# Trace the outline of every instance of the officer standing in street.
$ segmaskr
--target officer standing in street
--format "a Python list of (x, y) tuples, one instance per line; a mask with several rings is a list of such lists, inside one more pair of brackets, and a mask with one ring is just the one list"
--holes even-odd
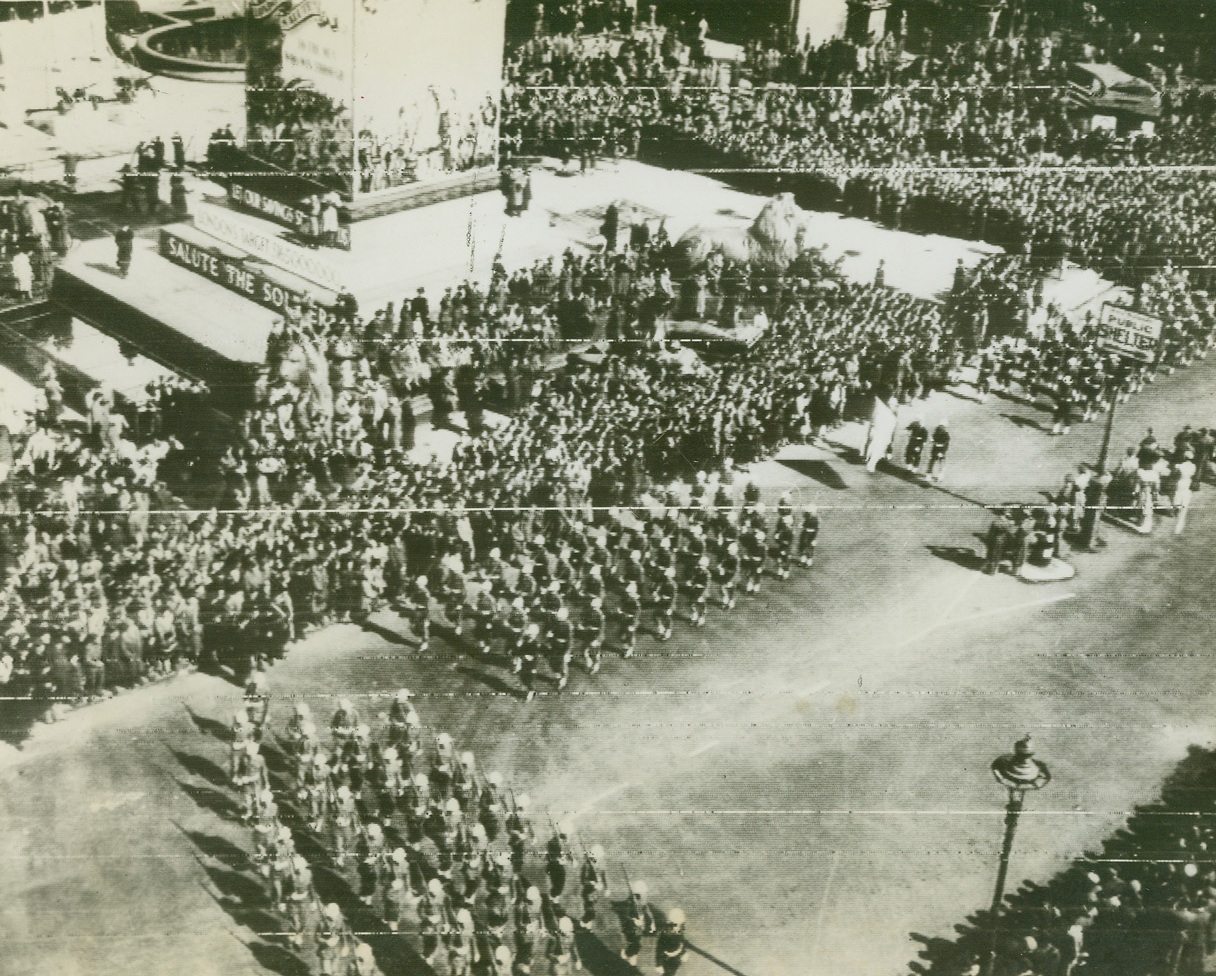
[(134, 234), (130, 226), (125, 224), (116, 231), (114, 236), (116, 248), (116, 263), (120, 276), (125, 278), (128, 274), (132, 263)]

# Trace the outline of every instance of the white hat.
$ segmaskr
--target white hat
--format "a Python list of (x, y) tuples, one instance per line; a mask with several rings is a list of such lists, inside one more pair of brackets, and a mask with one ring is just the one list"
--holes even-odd
[(495, 786), (501, 786), (503, 779), (501, 773), (494, 771), (489, 773), (486, 777), (487, 782)]
[(413, 781), (416, 787), (423, 787), (428, 785), (429, 781), (427, 775), (422, 773), (414, 775)]
[(591, 847), (588, 853), (592, 860), (601, 861), (605, 858), (605, 852), (602, 846), (597, 844)]
[(471, 766), (474, 762), (474, 754), (470, 751), (462, 751), (459, 758), (462, 765)]
[(648, 893), (648, 884), (644, 881), (637, 881), (632, 884), (632, 894), (637, 897), (644, 898)]
[(342, 918), (341, 908), (335, 903), (330, 903), (325, 906), (324, 913), (326, 917), (332, 921), (336, 921)]
[(541, 899), (539, 889), (535, 886), (530, 886), (526, 891), (525, 896), (526, 900), (531, 903), (539, 903)]
[(384, 749), (382, 754), (384, 759), (390, 761), (394, 761), (398, 759), (398, 752), (395, 746), (389, 746)]
[(396, 699), (398, 702), (405, 703), (414, 695), (409, 690), (403, 688), (397, 692)]
[(370, 838), (378, 838), (382, 836), (382, 830), (379, 824), (373, 822), (367, 825), (367, 832)]
[(439, 878), (433, 878), (428, 881), (427, 886), (428, 891), (434, 896), (437, 897), (443, 893), (443, 885)]
[(573, 932), (573, 921), (567, 916), (563, 916), (558, 923), (559, 930), (564, 934), (568, 935)]
[(494, 957), (499, 966), (504, 967), (509, 965), (511, 961), (510, 949), (505, 945), (500, 945), (494, 951)]
[(526, 794), (520, 794), (515, 801), (515, 805), (517, 809), (526, 809), (530, 804), (530, 797)]
[(566, 837), (571, 836), (574, 831), (573, 825), (568, 821), (564, 821), (558, 824), (557, 828), (559, 835)]
[(353, 710), (353, 703), (351, 699), (347, 698), (343, 698), (339, 700), (339, 709), (345, 711), (349, 711)]
[(310, 710), (308, 704), (305, 702), (298, 702), (295, 707), (296, 714), (300, 716), (307, 716)]
[(454, 797), (448, 799), (445, 804), (446, 811), (454, 813), (462, 811), (459, 801)]
[(680, 926), (685, 925), (686, 919), (684, 912), (678, 908), (673, 908), (667, 915), (667, 924), (674, 926)]
[(442, 748), (446, 748), (452, 744), (451, 736), (445, 732), (441, 732), (436, 737), (436, 745)]

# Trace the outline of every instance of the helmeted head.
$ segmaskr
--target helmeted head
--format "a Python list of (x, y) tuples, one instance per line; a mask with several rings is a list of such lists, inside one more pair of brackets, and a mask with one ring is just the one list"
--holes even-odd
[(684, 912), (678, 908), (673, 908), (667, 914), (666, 922), (669, 927), (675, 928), (679, 928), (684, 926), (686, 922), (686, 917)]
[(558, 926), (561, 933), (565, 935), (571, 935), (573, 932), (573, 922), (571, 918), (567, 916), (564, 916), (559, 919)]

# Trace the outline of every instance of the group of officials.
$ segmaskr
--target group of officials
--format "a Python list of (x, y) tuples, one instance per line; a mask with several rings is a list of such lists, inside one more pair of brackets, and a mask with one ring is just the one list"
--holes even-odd
[[(432, 970), (451, 976), (569, 976), (582, 968), (578, 932), (601, 939), (613, 914), (620, 922), (622, 960), (636, 969), (646, 940), (653, 938), (655, 972), (661, 976), (675, 976), (687, 952), (683, 911), (651, 909), (646, 883), (625, 875), (624, 899), (614, 904), (604, 848), (585, 844), (569, 822), (538, 821), (530, 800), (495, 771), (483, 772), (472, 752), (458, 749), (449, 734), (426, 735), (408, 689), (393, 695), (384, 732), (376, 735), (352, 699), (340, 699), (327, 724), (303, 702), (296, 703), (284, 726), (276, 730), (268, 720), (271, 702), (263, 672), (254, 671), (232, 725), (230, 774), (240, 798), (240, 817), (252, 829), (252, 863), (268, 886), (268, 900), (283, 923), (283, 938), (296, 949), (312, 948), (318, 976), (381, 976), (380, 962), (402, 958), (392, 941), (404, 938)], [(319, 866), (338, 873), (342, 885), (320, 897), (314, 877)], [(271, 773), (268, 755), (282, 762)]]

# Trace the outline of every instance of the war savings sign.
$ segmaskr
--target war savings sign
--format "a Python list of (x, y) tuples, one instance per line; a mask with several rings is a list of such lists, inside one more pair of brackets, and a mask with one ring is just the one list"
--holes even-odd
[(256, 269), (248, 267), (240, 260), (215, 249), (205, 247), (181, 237), (167, 229), (161, 229), (160, 248), (162, 255), (171, 262), (209, 279), (234, 292), (262, 306), (284, 315), (299, 311), (306, 302), (312, 301), (322, 325), (332, 324), (333, 312), (319, 303), (308, 292), (287, 286)]

